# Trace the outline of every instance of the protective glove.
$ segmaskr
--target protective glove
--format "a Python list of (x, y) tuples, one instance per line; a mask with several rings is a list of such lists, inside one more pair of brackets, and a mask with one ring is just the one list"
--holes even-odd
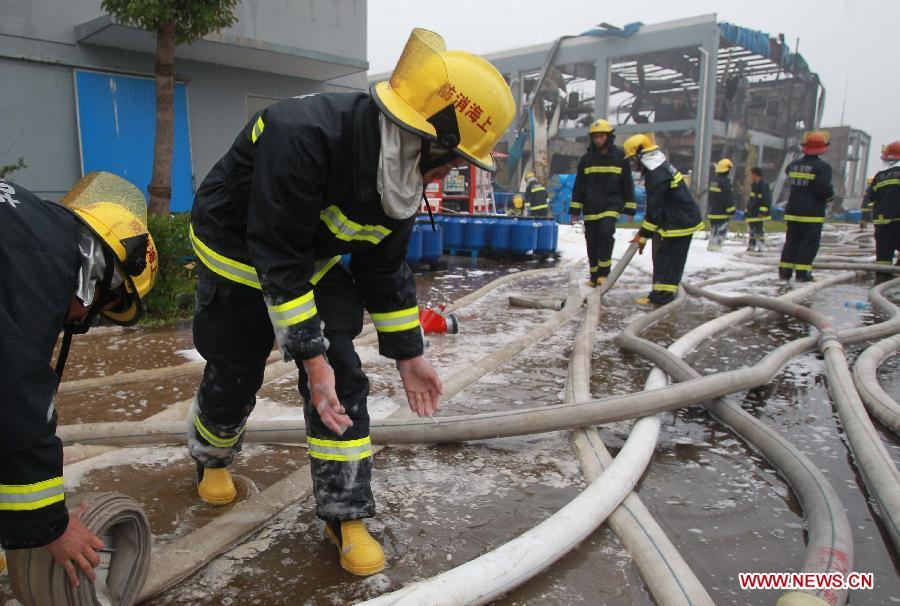
[(635, 237), (629, 242), (638, 244), (639, 248), (638, 247), (639, 254), (643, 254), (644, 248), (648, 239), (639, 235), (635, 235)]

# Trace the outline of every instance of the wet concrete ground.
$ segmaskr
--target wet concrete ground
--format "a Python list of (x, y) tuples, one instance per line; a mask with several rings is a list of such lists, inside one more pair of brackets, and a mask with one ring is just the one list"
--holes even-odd
[[(376, 456), (375, 492), (380, 514), (368, 525), (385, 546), (389, 564), (384, 573), (362, 580), (339, 570), (335, 548), (323, 540), (309, 499), (289, 508), (262, 532), (151, 602), (155, 604), (342, 604), (364, 599), (438, 573), (496, 547), (551, 515), (585, 487), (565, 432), (460, 445), (389, 447)], [(798, 503), (779, 473), (728, 430), (695, 408), (667, 415), (657, 453), (638, 492), (718, 604), (773, 604), (775, 592), (741, 592), (737, 585), (737, 572), (797, 570), (804, 553), (804, 523)], [(822, 362), (812, 352), (794, 360), (767, 386), (731, 397), (781, 432), (823, 469), (846, 505), (855, 541), (855, 570), (875, 573), (876, 591), (851, 593), (850, 605), (900, 603), (899, 563), (866, 497), (827, 394)], [(193, 464), (180, 446), (106, 455), (93, 469), (66, 479), (68, 490), (118, 490), (136, 497), (148, 511), (156, 541), (163, 543), (192, 531), (220, 512), (195, 499)], [(605, 526), (543, 575), (499, 600), (497, 604), (654, 604), (629, 556)], [(572, 320), (544, 343), (528, 350), (444, 405), (444, 415), (560, 403), (577, 320)], [(461, 334), (430, 337), (429, 357), (445, 377), (511, 340), (552, 315), (551, 311), (510, 308), (505, 299), (511, 293), (566, 290), (562, 274), (505, 286), (459, 313)], [(646, 291), (649, 277), (630, 270), (607, 297), (593, 357), (592, 393), (597, 397), (640, 391), (651, 365), (619, 349), (612, 338), (641, 311), (632, 300)], [(101, 420), (136, 420), (192, 395), (197, 376), (165, 383), (60, 397), (60, 423)], [(733, 328), (687, 358), (703, 375), (753, 363), (777, 345), (810, 333), (800, 322), (770, 317)], [(172, 349), (190, 349), (189, 326), (144, 331), (140, 356), (113, 361), (127, 333), (112, 330), (91, 335), (71, 355), (71, 363), (90, 354), (110, 363), (79, 366), (74, 378), (141, 367), (141, 356), (162, 367), (187, 359)], [(307, 461), (301, 447), (254, 446), (246, 448), (233, 470), (262, 490)], [(812, 299), (813, 308), (834, 317), (840, 327), (866, 325), (878, 320), (868, 307), (843, 306), (865, 300), (870, 280), (827, 289)], [(455, 298), (506, 272), (505, 264), (461, 260), (443, 273), (422, 278), (418, 287), (424, 300), (430, 286), (438, 285)], [(374, 403), (385, 415), (401, 404), (395, 369), (370, 346), (359, 350), (370, 376)], [(649, 329), (645, 336), (666, 345), (688, 330), (727, 311), (718, 305), (692, 299), (677, 315)], [(260, 390), (260, 414), (299, 415), (300, 403), (294, 372)], [(712, 287), (720, 291), (779, 295), (787, 288), (767, 275)], [(900, 399), (900, 363), (895, 355), (883, 366), (879, 376), (888, 392)], [(614, 455), (627, 436), (629, 421), (605, 427), (603, 436)], [(896, 461), (900, 459), (900, 441), (886, 430), (880, 433)], [(0, 583), (0, 600), (11, 597), (5, 580)]]

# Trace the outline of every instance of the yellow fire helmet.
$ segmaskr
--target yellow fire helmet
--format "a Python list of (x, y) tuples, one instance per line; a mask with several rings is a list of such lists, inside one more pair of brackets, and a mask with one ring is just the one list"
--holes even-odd
[(637, 156), (639, 158), (644, 153), (658, 149), (658, 147), (650, 136), (646, 134), (635, 134), (630, 137), (624, 142), (623, 147), (625, 158)]
[(604, 119), (598, 119), (591, 124), (590, 129), (590, 134), (597, 133), (611, 133), (615, 130), (608, 121)]
[(496, 164), (490, 152), (511, 123), (515, 113), (515, 104), (509, 86), (495, 67), (481, 57), (462, 51), (448, 51), (440, 35), (417, 27), (412, 32), (390, 79), (372, 84), (369, 90), (381, 111), (397, 125), (452, 151), (481, 168), (492, 172), (496, 170)]
[(512, 200), (514, 208), (518, 209), (522, 209), (524, 205), (524, 196), (518, 193), (513, 195)]
[(716, 163), (715, 168), (716, 173), (726, 173), (732, 169), (733, 165), (732, 161), (727, 158), (723, 158)]
[(82, 178), (62, 200), (62, 204), (68, 208), (103, 241), (117, 261), (123, 275), (125, 298), (116, 308), (99, 312), (118, 325), (131, 325), (137, 321), (142, 311), (141, 300), (152, 288), (158, 273), (158, 260), (156, 248), (147, 228), (147, 205), (143, 194), (129, 181), (108, 172), (92, 172)]
[(533, 171), (529, 171), (525, 173), (524, 177), (525, 181), (528, 181), (532, 179), (536, 179), (536, 175)]

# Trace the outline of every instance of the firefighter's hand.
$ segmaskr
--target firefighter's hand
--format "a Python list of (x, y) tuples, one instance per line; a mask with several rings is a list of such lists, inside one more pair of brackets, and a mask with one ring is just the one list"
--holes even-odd
[(429, 362), (422, 355), (414, 358), (398, 361), (397, 365), (410, 408), (414, 412), (420, 417), (430, 417), (436, 412), (440, 405), (440, 399), (443, 389), (442, 382)]
[(93, 582), (97, 579), (93, 568), (100, 564), (99, 550), (103, 548), (103, 542), (82, 523), (81, 517), (86, 510), (86, 503), (76, 512), (70, 513), (67, 528), (63, 534), (47, 546), (49, 553), (63, 567), (70, 582), (73, 587), (79, 587), (79, 582), (76, 571), (76, 566), (81, 569), (85, 576)]
[(333, 369), (322, 355), (303, 361), (305, 371), (308, 376), (308, 386), (311, 397), (311, 404), (315, 408), (324, 424), (337, 435), (342, 435), (347, 428), (353, 425), (345, 410), (338, 399), (335, 388), (335, 377)]
[(648, 238), (642, 237), (638, 234), (629, 242), (638, 244), (638, 248), (639, 254), (642, 254)]

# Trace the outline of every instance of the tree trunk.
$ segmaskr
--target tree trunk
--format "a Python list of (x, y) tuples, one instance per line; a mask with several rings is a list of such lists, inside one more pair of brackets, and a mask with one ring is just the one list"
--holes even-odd
[(149, 210), (152, 215), (165, 215), (169, 213), (171, 194), (171, 181), (174, 140), (174, 89), (175, 21), (169, 21), (162, 24), (157, 33), (157, 45), (155, 69), (156, 95), (156, 128), (152, 177), (148, 190), (150, 195)]

